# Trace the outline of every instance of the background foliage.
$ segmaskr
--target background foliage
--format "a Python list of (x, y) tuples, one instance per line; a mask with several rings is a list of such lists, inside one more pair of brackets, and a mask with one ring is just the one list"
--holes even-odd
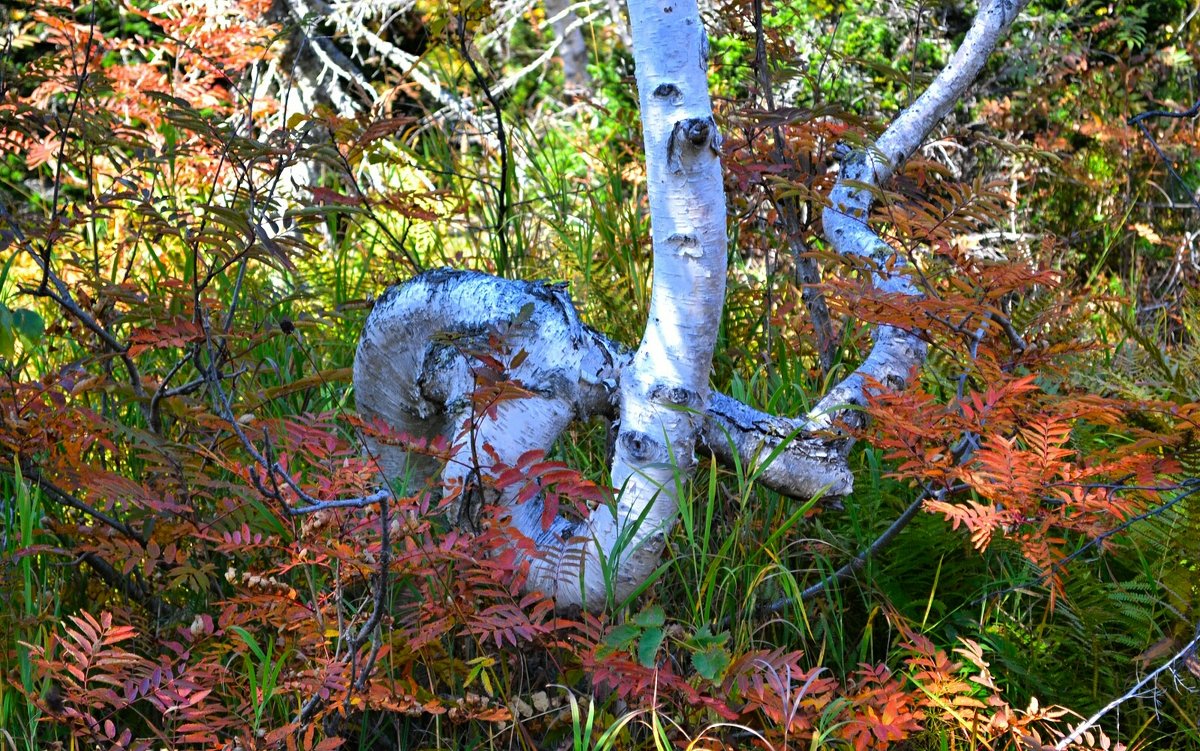
[[(933, 354), (919, 385), (870, 405), (873, 422), (853, 457), (857, 491), (840, 506), (782, 498), (755, 483), (755, 471), (705, 465), (689, 487), (665, 563), (641, 595), (608, 615), (557, 614), (538, 595), (524, 595), (502, 519), (480, 531), (449, 530), (428, 487), (363, 507), (295, 515), (311, 498), (360, 497), (376, 490), (361, 440), (348, 383), (356, 334), (375, 294), (422, 269), (452, 264), (514, 277), (565, 279), (589, 323), (632, 346), (640, 335), (651, 273), (639, 122), (622, 22), (602, 3), (580, 4), (592, 88), (568, 93), (551, 49), (554, 15), (530, 3), (418, 3), (356, 22), (419, 63), (421, 86), (325, 18), (299, 24), (265, 0), (36, 2), (7, 4), (0, 88), (0, 420), (4, 601), (0, 608), (0, 742), (11, 748), (597, 748), (620, 747), (1000, 748), (1052, 743), (1194, 639), (1200, 614), (1197, 406), (1200, 369), (1196, 186), (1200, 184), (1195, 117), (1128, 119), (1151, 110), (1185, 111), (1197, 99), (1195, 10), (1179, 2), (1034, 2), (977, 86), (880, 199), (873, 223), (915, 262), (927, 299), (900, 307), (823, 249), (818, 210), (832, 183), (832, 146), (878, 133), (946, 60), (971, 19), (956, 3), (719, 1), (706, 7), (730, 201), (731, 273), (713, 384), (766, 410), (796, 415), (863, 356), (875, 322), (925, 330)], [(1200, 742), (1195, 653), (1075, 743), (1188, 749)], [(603, 496), (605, 426), (581, 424), (556, 451), (521, 468), (576, 501)], [(319, 52), (367, 84), (357, 117), (330, 101), (297, 110), (307, 56)], [(795, 270), (814, 261), (825, 267), (836, 345), (822, 360)], [(870, 544), (914, 501), (926, 510), (848, 581), (801, 594)], [(476, 353), (495, 386), (478, 397), (481, 410), (506, 397), (503, 356)], [(265, 466), (279, 464), (297, 484), (279, 488)], [(446, 445), (413, 447), (443, 457)]]

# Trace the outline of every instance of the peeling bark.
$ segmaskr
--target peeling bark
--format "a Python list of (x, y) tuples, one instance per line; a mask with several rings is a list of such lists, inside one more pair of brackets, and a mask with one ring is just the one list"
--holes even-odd
[[(523, 349), (530, 355), (507, 376), (536, 395), (547, 413), (568, 413), (568, 421), (618, 417), (616, 386), (621, 373), (634, 357), (627, 349), (581, 323), (564, 286), (504, 279), (476, 272), (441, 269), (425, 273), (383, 294), (365, 324), (355, 360), (354, 379), (359, 412), (367, 419), (378, 417), (397, 430), (422, 438), (456, 435), (470, 414), (470, 396), (474, 389), (469, 352), (488, 349), (488, 332), (519, 318), (528, 305), (533, 308), (525, 323), (509, 330), (506, 343), (514, 353)], [(852, 478), (842, 457), (841, 440), (813, 433), (805, 422), (760, 412), (726, 395), (713, 392), (703, 415), (700, 445), (724, 464), (759, 471), (759, 483), (790, 497), (807, 499), (819, 494), (842, 496), (852, 491)], [(422, 482), (438, 470), (437, 462), (371, 441), (368, 445), (386, 478)], [(534, 426), (540, 442), (509, 452), (515, 457), (528, 448), (548, 450), (559, 433)], [(771, 452), (778, 454), (767, 464)]]
[[(568, 421), (613, 412), (619, 367), (629, 356), (580, 322), (564, 287), (534, 282), (504, 280), (479, 273), (443, 269), (424, 273), (404, 285), (391, 288), (378, 300), (363, 330), (353, 366), (358, 409), (365, 418), (379, 417), (396, 429), (420, 438), (454, 437), (472, 414), (471, 396), (476, 387), (467, 353), (489, 351), (489, 332), (518, 319), (529, 308), (523, 322), (509, 329), (505, 344), (514, 352), (526, 351), (525, 360), (508, 372), (508, 377), (534, 394), (536, 405), (514, 415), (509, 434), (494, 447), (511, 463), (527, 448), (548, 448)], [(439, 468), (425, 457), (408, 457), (395, 447), (368, 444), (386, 478), (398, 479), (410, 474), (421, 480)], [(510, 437), (527, 444), (526, 431), (536, 439), (529, 445), (509, 448)]]
[[(873, 231), (867, 223), (876, 190), (924, 141), (932, 130), (962, 96), (984, 66), (993, 49), (1017, 17), (1028, 0), (985, 0), (959, 48), (926, 91), (887, 128), (872, 148), (859, 151), (840, 150), (841, 171), (822, 216), (825, 237), (837, 253), (866, 258), (875, 266), (874, 285), (883, 292), (918, 297), (922, 295), (907, 274), (907, 261)], [(893, 389), (903, 388), (913, 371), (925, 361), (926, 345), (915, 332), (882, 325), (874, 332), (875, 342), (866, 360), (849, 376), (830, 390), (807, 416), (814, 426), (831, 427), (840, 421), (856, 426), (864, 423), (863, 413), (852, 410), (867, 403), (868, 383), (873, 380)]]

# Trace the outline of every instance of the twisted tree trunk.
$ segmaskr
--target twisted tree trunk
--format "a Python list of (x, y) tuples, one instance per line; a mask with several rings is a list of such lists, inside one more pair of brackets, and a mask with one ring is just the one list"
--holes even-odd
[[(577, 524), (560, 517), (543, 529), (541, 499), (515, 504), (515, 490), (491, 500), (510, 507), (513, 529), (535, 543), (528, 586), (551, 594), (560, 606), (582, 605), (595, 609), (625, 600), (654, 571), (677, 512), (676, 491), (691, 471), (697, 446), (707, 447), (719, 460), (760, 468), (759, 481), (790, 496), (848, 495), (853, 487), (846, 460), (852, 440), (836, 431), (840, 420), (859, 420), (870, 382), (899, 389), (924, 360), (926, 347), (915, 332), (881, 326), (870, 354), (859, 368), (831, 390), (806, 417), (791, 418), (768, 416), (708, 389), (708, 376), (724, 295), (726, 235), (718, 134), (706, 87), (707, 44), (694, 0), (633, 0), (630, 13), (645, 138), (655, 273), (646, 331), (637, 350), (631, 354), (582, 324), (563, 286), (499, 279), (471, 272), (429, 272), (385, 294), (368, 318), (355, 360), (354, 377), (360, 412), (418, 436), (465, 436), (441, 476), (447, 488), (465, 488), (500, 464), (513, 465), (529, 449), (547, 451), (569, 422), (601, 414), (620, 418), (611, 476), (618, 500)], [(924, 94), (889, 127), (872, 150), (841, 153), (842, 169), (823, 218), (827, 238), (838, 252), (869, 258), (875, 267), (874, 284), (886, 291), (915, 297), (920, 293), (905, 273), (904, 260), (866, 225), (874, 191), (919, 145), (964, 92), (1024, 3), (1014, 0), (986, 0), (960, 48)], [(511, 351), (525, 351), (508, 373), (530, 396), (503, 402), (493, 414), (478, 414), (470, 399), (476, 384), (467, 352), (487, 349), (494, 328), (504, 326)], [(371, 445), (387, 477), (424, 480), (440, 468), (388, 445)], [(472, 511), (451, 503), (452, 515)]]

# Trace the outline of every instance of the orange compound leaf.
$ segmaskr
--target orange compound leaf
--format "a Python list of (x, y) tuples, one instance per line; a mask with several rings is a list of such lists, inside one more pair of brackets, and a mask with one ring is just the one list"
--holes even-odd
[(958, 503), (935, 501), (927, 501), (925, 507), (928, 512), (941, 514), (950, 522), (953, 529), (957, 529), (961, 526), (965, 527), (970, 534), (973, 547), (978, 551), (986, 550), (990, 544), (994, 533), (1011, 520), (1011, 513), (999, 510), (994, 506), (981, 504), (969, 499)]
[(149, 349), (158, 349), (166, 347), (181, 347), (204, 339), (204, 333), (202, 327), (197, 323), (187, 319), (176, 318), (169, 323), (147, 328), (140, 328), (132, 333), (129, 338), (130, 343), (129, 354), (135, 356)]

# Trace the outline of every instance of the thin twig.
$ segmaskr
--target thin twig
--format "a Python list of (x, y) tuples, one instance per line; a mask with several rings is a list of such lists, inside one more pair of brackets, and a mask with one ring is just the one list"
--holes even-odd
[(281, 493), (264, 486), (257, 472), (251, 472), (251, 478), (257, 489), (266, 497), (280, 503), (287, 515), (296, 516), (337, 508), (362, 508), (383, 502), (391, 496), (390, 487), (365, 496), (326, 500), (320, 500), (305, 492), (292, 476), (278, 463), (267, 458), (247, 436), (238, 420), (234, 417), (230, 398), (220, 383), (221, 378), (213, 361), (214, 354), (210, 348), (210, 365), (206, 370), (208, 386), (213, 390), (219, 414), (230, 426), (239, 441), (257, 465), (266, 470), (270, 479), (280, 479), (306, 505), (299, 507), (284, 503)]
[(406, 223), (404, 233), (398, 239), (388, 226), (380, 219), (370, 198), (360, 187), (354, 175), (354, 170), (347, 157), (339, 147), (331, 130), (329, 134), (331, 147), (338, 156), (346, 173), (349, 184), (354, 190), (366, 213), (376, 226), (403, 255), (410, 267), (413, 274), (419, 274), (425, 270), (419, 259), (406, 245), (408, 232), (412, 222)]
[(380, 558), (372, 611), (370, 616), (356, 635), (350, 641), (350, 651), (357, 651), (366, 641), (381, 621), (385, 606), (385, 601), (388, 588), (391, 557), (390, 550), (389, 500), (386, 495), (379, 503), (380, 539)]
[[(799, 200), (796, 196), (775, 197), (768, 183), (764, 182), (764, 187), (779, 211), (780, 222), (787, 239), (794, 265), (794, 276), (814, 330), (815, 343), (822, 372), (827, 373), (832, 369), (837, 349), (831, 316), (823, 294), (818, 286), (821, 280), (821, 271), (816, 261), (810, 256), (801, 234)], [(756, 41), (755, 67), (761, 93), (765, 100), (767, 114), (776, 112), (772, 87), (762, 14), (762, 0), (754, 0), (753, 6)], [(784, 149), (784, 140), (781, 127), (777, 123), (771, 127), (775, 165), (788, 165)], [(768, 295), (770, 292), (770, 279), (768, 279)], [(767, 324), (768, 338), (771, 327)], [(770, 312), (768, 303), (768, 320)]]
[(147, 544), (145, 537), (129, 525), (77, 498), (45, 478), (35, 466), (23, 464), (21, 468), (22, 475), (54, 501), (62, 505), (76, 510), (104, 524), (145, 548)]
[[(345, 661), (351, 665), (350, 684), (361, 691), (374, 667), (380, 643), (376, 644), (362, 666), (357, 665), (357, 653), (377, 630), (384, 616), (390, 584), (391, 547), (389, 501), (397, 500), (389, 484), (384, 489), (365, 496), (327, 500), (318, 499), (307, 493), (275, 457), (268, 434), (264, 431), (264, 448), (261, 452), (249, 438), (242, 426), (234, 417), (231, 397), (221, 384), (223, 377), (219, 369), (218, 347), (215, 343), (208, 316), (201, 314), (200, 319), (208, 355), (208, 364), (201, 370), (212, 393), (217, 412), (227, 423), (259, 469), (264, 470), (271, 487), (265, 485), (259, 471), (250, 472), (252, 483), (263, 496), (277, 503), (287, 515), (294, 516), (330, 509), (379, 505), (380, 541), (381, 547), (370, 612), (365, 622), (353, 633), (343, 629), (342, 634), (346, 648)], [(325, 701), (318, 694), (313, 694), (301, 707), (296, 720), (302, 725), (309, 722)], [(280, 481), (306, 505), (298, 507), (285, 502)], [(320, 372), (307, 349), (297, 340), (316, 372)], [(359, 442), (367, 448), (360, 435)]]
[(1176, 169), (1171, 160), (1162, 150), (1154, 137), (1145, 124), (1147, 119), (1161, 117), (1173, 119), (1182, 119), (1194, 117), (1200, 114), (1200, 99), (1191, 108), (1181, 111), (1154, 110), (1137, 115), (1126, 120), (1128, 125), (1136, 125), (1147, 139), (1173, 179), (1187, 191), (1190, 203), (1199, 210), (1200, 203), (1197, 199), (1196, 192)]
[(495, 228), (499, 250), (499, 255), (497, 272), (503, 275), (511, 274), (513, 270), (509, 268), (509, 254), (506, 234), (508, 221), (509, 175), (508, 164), (509, 160), (507, 138), (503, 117), (503, 110), (471, 54), (466, 36), (466, 20), (460, 16), (457, 21), (461, 53), (494, 112), (500, 156), (500, 177), (497, 192), (496, 224)]
[(161, 432), (161, 424), (160, 405), (162, 398), (172, 396), (168, 391), (168, 384), (180, 371), (190, 358), (190, 355), (179, 359), (163, 378), (150, 400), (149, 409), (149, 422), (151, 429), (155, 432)]
[(128, 352), (129, 346), (122, 343), (74, 300), (67, 286), (41, 257), (30, 248), (25, 249), (42, 268), (44, 279), (48, 280), (54, 289), (47, 288), (23, 289), (22, 291), (35, 297), (47, 297), (68, 313), (99, 338), (111, 352), (121, 360), (127, 373), (128, 381), (138, 402), (139, 408), (149, 424), (149, 406), (146, 402), (146, 395), (138, 368)]
[(39, 294), (46, 294), (49, 281), (52, 251), (57, 221), (60, 217), (59, 199), (61, 190), (63, 166), (68, 135), (73, 123), (89, 75), (88, 71), (96, 28), (97, 3), (92, 3), (89, 24), (88, 36), (85, 41), (83, 53), (83, 72), (74, 71), (78, 74), (78, 82), (68, 112), (66, 123), (62, 130), (56, 162), (51, 202), (51, 215), (48, 230), (40, 257), (43, 274), (38, 287)]
[[(389, 501), (398, 501), (389, 483), (384, 484), (383, 497), (379, 499), (380, 541), (379, 571), (376, 577), (371, 613), (356, 635), (346, 638), (348, 626), (340, 630), (347, 648), (345, 659), (351, 666), (351, 682), (355, 689), (360, 691), (365, 689), (366, 683), (372, 673), (383, 643), (378, 637), (378, 628), (387, 609), (387, 598), (390, 588), (390, 568), (392, 559)], [(298, 718), (299, 723), (306, 724), (323, 702), (319, 694), (314, 694), (302, 705)], [(290, 334), (318, 377), (325, 383), (320, 370), (311, 353), (293, 329)], [(382, 476), (376, 456), (370, 450), (361, 434), (355, 431), (355, 435), (361, 447)], [(368, 638), (373, 638), (373, 645), (361, 667), (357, 665), (357, 653)], [(317, 506), (337, 502), (317, 502)]]
[[(820, 595), (830, 587), (849, 579), (862, 568), (871, 557), (877, 554), (885, 547), (914, 519), (931, 494), (923, 491), (892, 523), (872, 544), (849, 561), (832, 574), (821, 581), (811, 585), (801, 592), (800, 597), (801, 601), (808, 601)], [(768, 606), (767, 611), (772, 613), (777, 612), (791, 604), (791, 598), (785, 598)], [(934, 497), (940, 497), (942, 493), (934, 493)]]
[(1132, 125), (1140, 124), (1145, 120), (1152, 118), (1158, 118), (1162, 117), (1176, 119), (1182, 119), (1194, 117), (1200, 114), (1200, 99), (1195, 104), (1187, 110), (1179, 111), (1158, 110), (1148, 111), (1132, 117), (1127, 120), (1127, 124)]
[(1023, 352), (1029, 347), (1024, 339), (1015, 328), (1010, 319), (995, 312), (989, 312), (988, 317), (993, 321), (999, 324), (1015, 350), (1019, 353)]
[(1200, 631), (1195, 637), (1169, 660), (1136, 684), (1126, 693), (1112, 701), (1081, 724), (1070, 734), (1058, 742), (1053, 748), (1057, 751), (1062, 751), (1078, 740), (1107, 714), (1129, 699), (1134, 697), (1149, 683), (1155, 680), (1162, 673), (1171, 668), (1178, 662), (1190, 656), (1200, 643)]

